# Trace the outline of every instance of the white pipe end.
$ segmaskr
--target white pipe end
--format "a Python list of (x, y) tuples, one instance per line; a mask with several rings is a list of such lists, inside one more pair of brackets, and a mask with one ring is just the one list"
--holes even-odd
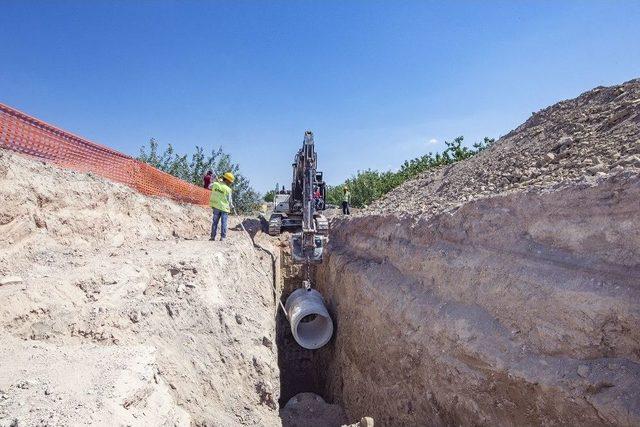
[(287, 299), (285, 306), (289, 319), (293, 336), (298, 344), (307, 349), (317, 349), (323, 346), (329, 342), (333, 334), (333, 323), (326, 308), (321, 294), (317, 291), (313, 289), (308, 290), (300, 288), (291, 293)]

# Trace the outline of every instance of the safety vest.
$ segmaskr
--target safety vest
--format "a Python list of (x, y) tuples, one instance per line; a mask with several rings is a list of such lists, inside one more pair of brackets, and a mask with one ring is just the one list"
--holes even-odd
[(221, 211), (229, 213), (230, 211), (229, 197), (232, 193), (232, 189), (228, 186), (221, 182), (217, 181), (212, 185), (212, 189), (210, 199), (210, 206)]
[(350, 191), (346, 191), (345, 193), (344, 191), (343, 200), (345, 202), (350, 203)]

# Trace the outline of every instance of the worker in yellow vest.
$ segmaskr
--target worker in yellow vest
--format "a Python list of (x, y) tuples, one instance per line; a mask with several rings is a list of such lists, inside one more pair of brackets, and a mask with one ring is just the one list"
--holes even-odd
[(217, 232), (218, 222), (221, 222), (221, 241), (226, 239), (228, 216), (234, 206), (232, 199), (232, 191), (231, 186), (235, 179), (234, 175), (230, 172), (225, 172), (222, 177), (222, 181), (215, 181), (211, 187), (210, 205), (213, 210), (213, 216), (210, 240), (214, 240)]
[(345, 185), (343, 189), (343, 197), (342, 206), (343, 214), (347, 214), (346, 215), (350, 214), (349, 205), (350, 207), (351, 199), (351, 194), (349, 190), (348, 186)]

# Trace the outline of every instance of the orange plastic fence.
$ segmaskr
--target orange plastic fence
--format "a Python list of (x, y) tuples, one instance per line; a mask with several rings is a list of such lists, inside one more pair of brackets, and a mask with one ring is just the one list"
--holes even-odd
[(188, 203), (203, 205), (208, 205), (210, 193), (207, 189), (189, 183), (112, 149), (89, 141), (30, 116), (15, 109), (0, 103), (0, 147), (8, 149), (71, 169), (82, 172), (89, 172), (127, 185), (146, 195), (161, 196)]

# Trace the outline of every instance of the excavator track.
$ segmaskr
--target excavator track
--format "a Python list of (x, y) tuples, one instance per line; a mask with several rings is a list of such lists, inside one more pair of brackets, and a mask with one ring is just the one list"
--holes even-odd
[(280, 234), (281, 232), (282, 220), (281, 216), (277, 215), (279, 216), (272, 216), (269, 221), (268, 228), (268, 234), (272, 236), (276, 236)]

